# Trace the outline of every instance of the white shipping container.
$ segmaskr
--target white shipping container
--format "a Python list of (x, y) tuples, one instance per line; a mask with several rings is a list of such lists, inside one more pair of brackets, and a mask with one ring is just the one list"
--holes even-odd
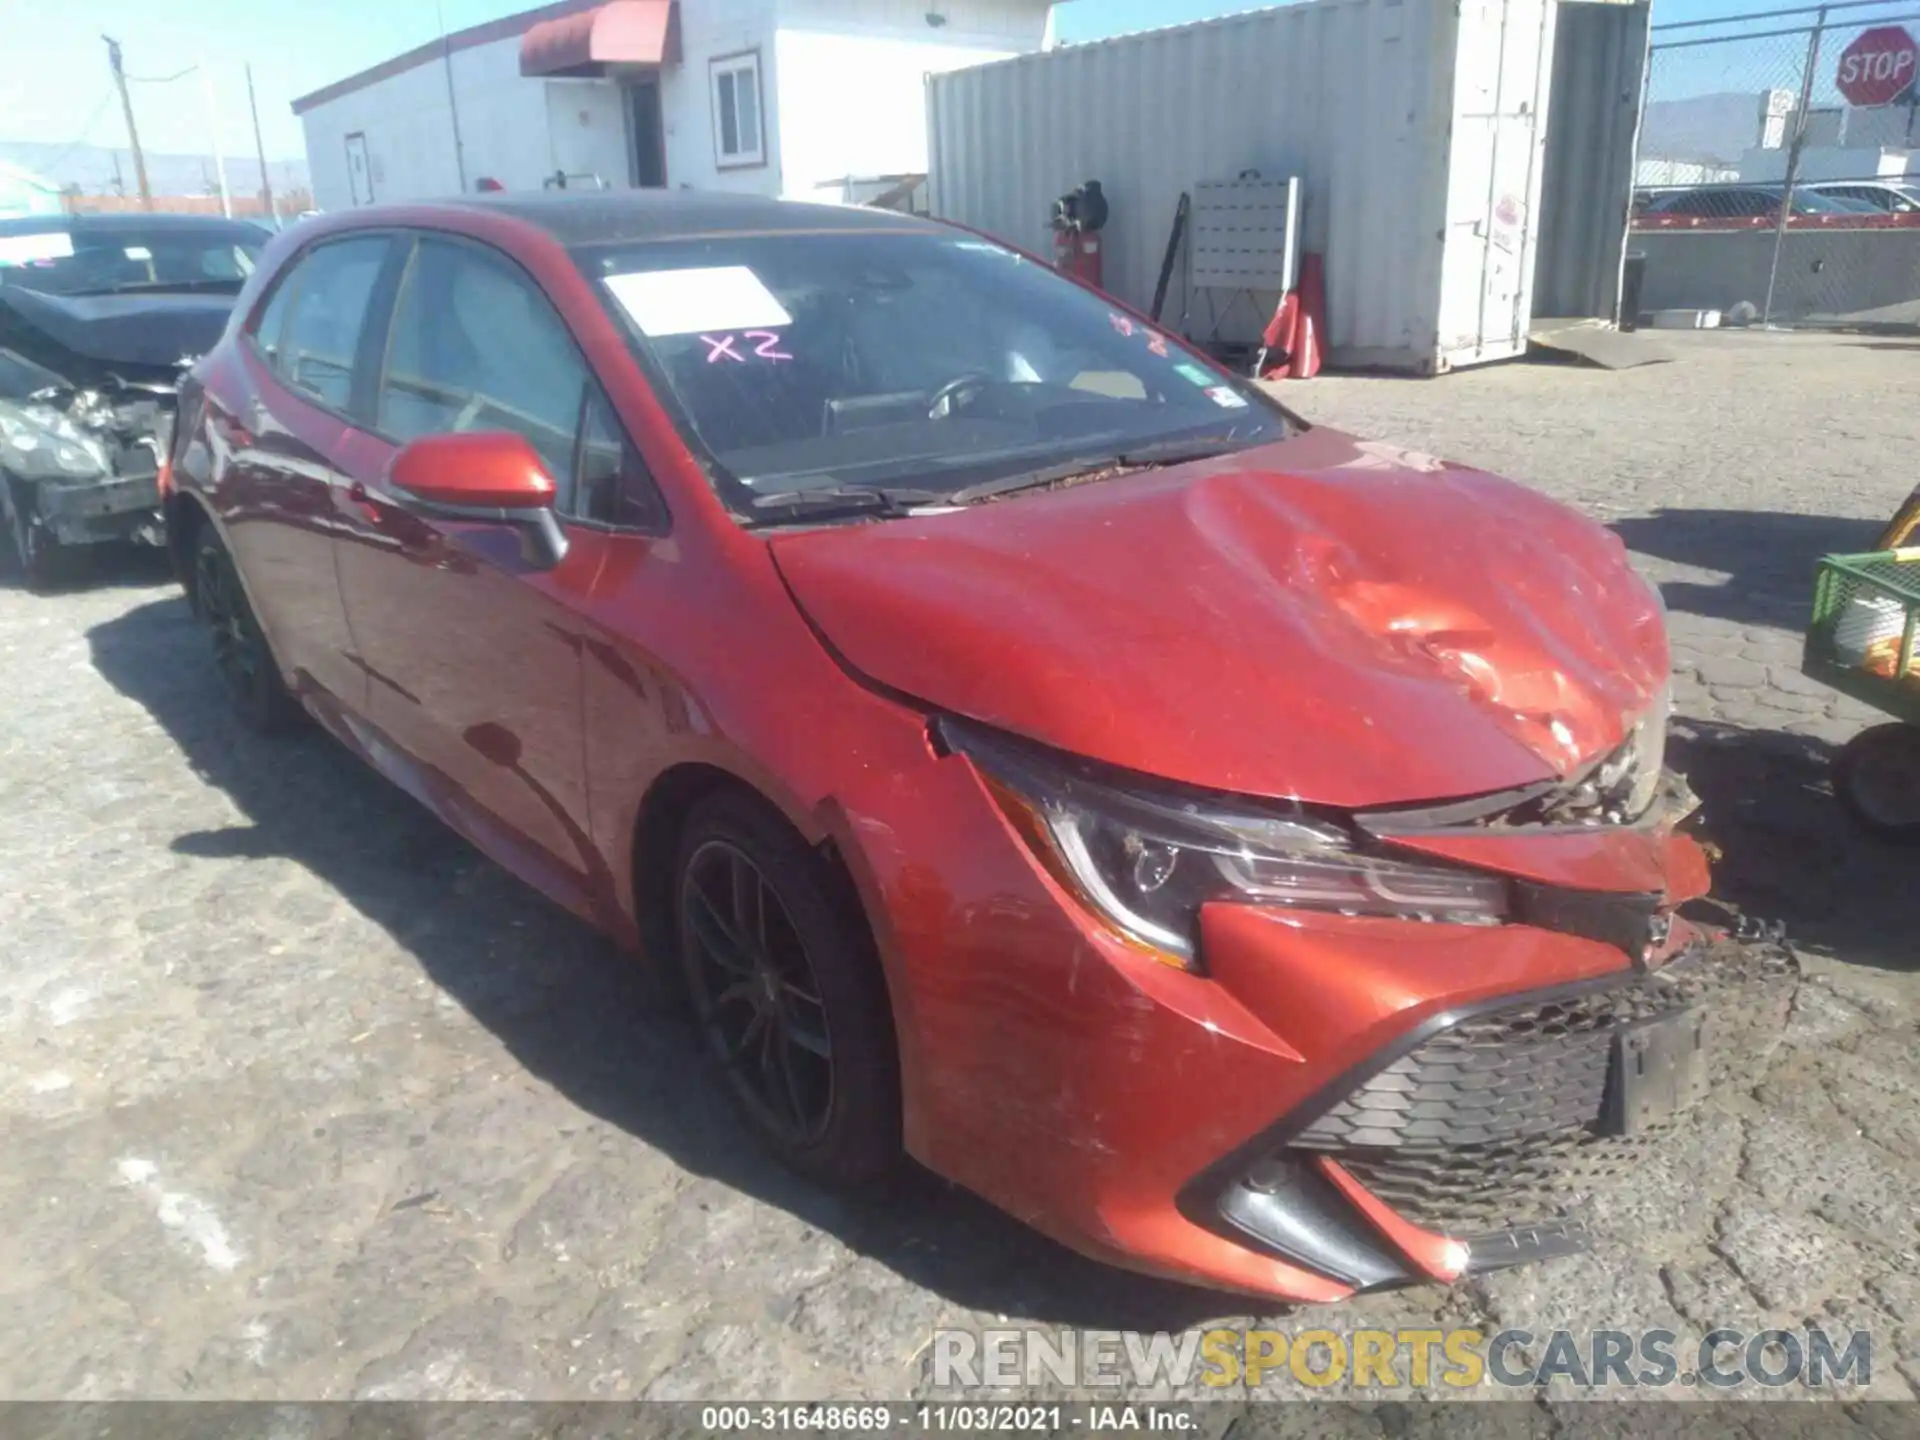
[[(1251, 169), (1270, 181), (1297, 175), (1304, 184), (1304, 249), (1324, 255), (1328, 353), (1332, 363), (1430, 373), (1523, 353), (1530, 322), (1558, 9), (1555, 0), (1317, 0), (1038, 54), (929, 78), (931, 210), (1044, 255), (1053, 199), (1089, 178), (1101, 181), (1113, 211), (1103, 242), (1106, 289), (1141, 309), (1150, 306), (1179, 195), (1204, 181), (1231, 180)], [(1604, 203), (1579, 208), (1605, 235), (1579, 237), (1603, 283), (1568, 276), (1570, 292), (1616, 295), (1631, 183), (1632, 119), (1619, 156), (1622, 106), (1637, 108), (1640, 73), (1629, 68), (1619, 85), (1594, 87), (1596, 112), (1585, 149), (1605, 151)], [(1203, 334), (1210, 325), (1205, 295), (1185, 295), (1185, 261), (1176, 267), (1163, 321)], [(1269, 293), (1238, 305), (1223, 339), (1253, 340), (1278, 299)], [(1644, 51), (1645, 6), (1609, 6), (1626, 36)], [(1603, 6), (1578, 5), (1600, 21)]]

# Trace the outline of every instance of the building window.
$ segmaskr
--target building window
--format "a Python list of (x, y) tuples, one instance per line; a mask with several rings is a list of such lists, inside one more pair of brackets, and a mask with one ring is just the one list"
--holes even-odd
[(713, 59), (709, 67), (713, 102), (716, 162), (720, 169), (762, 165), (766, 161), (762, 123), (759, 59), (757, 51)]

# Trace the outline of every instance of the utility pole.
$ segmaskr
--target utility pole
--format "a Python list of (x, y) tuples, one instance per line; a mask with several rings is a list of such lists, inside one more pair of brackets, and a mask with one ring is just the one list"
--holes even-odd
[(464, 156), (464, 148), (459, 124), (458, 107), (453, 74), (451, 42), (445, 28), (444, 13), (440, 0), (436, 0), (436, 19), (441, 32), (442, 55), (459, 189), (463, 194), (466, 190), (467, 178)]
[(103, 36), (108, 49), (109, 63), (122, 103), (143, 208), (149, 211), (153, 209), (152, 196), (138, 135), (123, 65), (122, 53), (120, 43), (111, 37)]
[(218, 121), (214, 92), (211, 75), (203, 55), (197, 67), (201, 77), (206, 114), (223, 216), (230, 219), (233, 214), (223, 157), (220, 145)]
[(250, 62), (245, 66), (249, 103), (256, 145), (256, 152), (260, 169), (261, 186), (268, 219), (277, 224), (278, 219), (262, 140)]

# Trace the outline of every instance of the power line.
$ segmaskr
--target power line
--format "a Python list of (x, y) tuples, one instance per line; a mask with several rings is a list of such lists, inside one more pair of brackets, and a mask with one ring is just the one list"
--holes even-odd
[(50, 170), (55, 169), (81, 147), (89, 142), (93, 127), (97, 124), (102, 114), (114, 97), (115, 91), (110, 87), (103, 95), (79, 132), (79, 137), (51, 161), (45, 163), (43, 168)]
[(191, 74), (195, 73), (200, 67), (195, 64), (171, 75), (159, 77), (150, 77), (129, 75), (125, 77), (129, 82), (152, 84), (170, 83)]

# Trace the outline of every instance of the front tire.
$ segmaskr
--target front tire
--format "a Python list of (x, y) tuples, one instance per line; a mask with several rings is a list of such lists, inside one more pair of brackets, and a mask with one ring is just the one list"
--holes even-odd
[(214, 663), (235, 710), (246, 726), (260, 734), (275, 734), (292, 727), (300, 713), (285, 685), (226, 549), (210, 525), (202, 528), (195, 549), (195, 610), (209, 630)]
[(865, 1189), (885, 1180), (901, 1159), (898, 1065), (890, 1005), (865, 926), (819, 856), (762, 804), (739, 793), (722, 793), (698, 804), (682, 830), (675, 872), (675, 914), (681, 970), (702, 1040), (754, 1134), (785, 1164), (817, 1183), (840, 1189)]
[(1835, 793), (1859, 825), (1882, 839), (1905, 845), (1920, 845), (1920, 727), (1892, 722), (1859, 733), (1842, 749), (1835, 762), (1833, 776)]
[(14, 562), (27, 588), (36, 594), (50, 589), (69, 573), (69, 553), (36, 519), (32, 497), (25, 486), (0, 478), (0, 520), (4, 521), (7, 547), (12, 551)]

